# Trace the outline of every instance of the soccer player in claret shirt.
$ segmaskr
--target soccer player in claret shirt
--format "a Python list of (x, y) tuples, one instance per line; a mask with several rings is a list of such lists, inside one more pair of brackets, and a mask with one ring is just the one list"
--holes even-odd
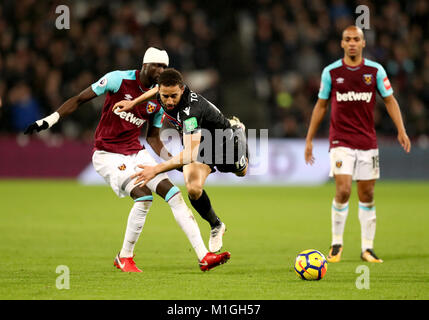
[(140, 103), (157, 95), (159, 103), (163, 105), (165, 119), (169, 121), (182, 136), (184, 151), (167, 161), (154, 166), (139, 166), (145, 170), (140, 172), (137, 181), (143, 180), (148, 181), (153, 178), (156, 174), (183, 167), (184, 178), (190, 202), (203, 219), (209, 222), (211, 229), (209, 244), (209, 251), (218, 252), (222, 246), (222, 236), (226, 229), (225, 225), (219, 218), (212, 207), (210, 199), (204, 189), (204, 185), (207, 178), (216, 168), (221, 172), (231, 172), (239, 176), (246, 176), (248, 164), (248, 151), (245, 133), (245, 126), (235, 117), (228, 119), (223, 115), (217, 107), (184, 84), (182, 75), (176, 70), (171, 68), (165, 70), (159, 77), (159, 88), (151, 89), (133, 101), (121, 101), (114, 106), (114, 110), (129, 110)]
[(144, 54), (142, 70), (115, 71), (108, 73), (98, 81), (87, 88), (78, 95), (71, 98), (61, 105), (58, 110), (49, 116), (33, 123), (26, 129), (25, 133), (29, 134), (50, 128), (54, 124), (61, 118), (68, 115), (77, 109), (82, 104), (102, 94), (107, 94), (102, 111), (101, 118), (95, 133), (95, 143), (92, 161), (95, 169), (105, 180), (119, 197), (130, 196), (134, 200), (134, 204), (129, 214), (123, 246), (114, 260), (114, 266), (125, 272), (142, 272), (134, 263), (134, 247), (140, 235), (153, 199), (152, 192), (156, 193), (164, 199), (170, 207), (176, 220), (188, 238), (198, 257), (201, 271), (205, 271), (224, 263), (230, 258), (229, 252), (218, 254), (208, 252), (202, 239), (199, 228), (191, 211), (187, 206), (179, 189), (173, 185), (166, 174), (159, 174), (146, 185), (133, 183), (137, 180), (132, 177), (138, 168), (137, 164), (156, 165), (155, 161), (140, 143), (139, 138), (143, 124), (148, 121), (147, 142), (160, 157), (164, 146), (159, 136), (159, 131), (163, 110), (156, 100), (150, 101), (129, 112), (111, 112), (112, 106), (117, 102), (123, 99), (132, 99), (139, 96), (155, 85), (160, 74), (169, 65), (169, 59), (166, 51), (151, 47)]
[(330, 176), (335, 178), (336, 191), (331, 210), (332, 234), (331, 248), (327, 260), (331, 262), (340, 262), (343, 246), (343, 234), (349, 206), (348, 202), (351, 191), (352, 180), (356, 180), (359, 202), (359, 218), (361, 226), (361, 260), (379, 263), (383, 261), (374, 254), (374, 242), (376, 227), (376, 214), (374, 198), (375, 181), (379, 178), (379, 155), (374, 124), (374, 109), (376, 101), (376, 91), (380, 94), (384, 101), (388, 113), (397, 129), (397, 139), (407, 154), (411, 147), (410, 141), (406, 133), (398, 103), (393, 94), (393, 90), (385, 71), (380, 64), (363, 58), (362, 53), (365, 43), (363, 31), (355, 26), (349, 26), (343, 31), (341, 45), (344, 50), (344, 58), (332, 63), (323, 70), (318, 100), (313, 111), (306, 139), (305, 154), (305, 160), (307, 164), (314, 164), (312, 141), (321, 122), (327, 111), (329, 98), (331, 101), (331, 109), (329, 139), (330, 145)]

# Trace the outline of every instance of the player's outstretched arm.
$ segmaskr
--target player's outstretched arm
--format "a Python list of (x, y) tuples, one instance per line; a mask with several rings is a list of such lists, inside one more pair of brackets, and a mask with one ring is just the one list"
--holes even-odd
[(75, 111), (80, 105), (92, 99), (97, 96), (94, 92), (91, 87), (88, 87), (79, 94), (71, 98), (66, 101), (52, 114), (29, 125), (24, 132), (24, 134), (31, 134), (35, 131), (38, 132), (48, 129), (58, 122), (60, 118), (68, 115)]
[(312, 142), (321, 123), (327, 111), (328, 105), (328, 100), (319, 98), (313, 110), (306, 138), (305, 155), (305, 160), (306, 164), (312, 165), (314, 163), (315, 159), (313, 155), (313, 146)]
[(183, 139), (184, 149), (180, 153), (173, 157), (169, 160), (158, 164), (156, 166), (138, 165), (139, 168), (144, 169), (131, 176), (131, 178), (136, 178), (135, 185), (143, 181), (144, 181), (143, 186), (147, 184), (147, 182), (154, 178), (158, 174), (182, 167), (182, 166), (190, 163), (196, 161), (198, 157), (198, 153), (201, 137), (201, 133), (188, 134), (185, 134)]
[(409, 153), (411, 149), (411, 143), (409, 138), (407, 135), (405, 127), (403, 121), (399, 105), (396, 99), (393, 94), (384, 98), (385, 105), (388, 113), (391, 118), (397, 129), (398, 135), (398, 140), (401, 145), (406, 152)]
[(132, 109), (137, 105), (152, 99), (155, 97), (158, 92), (158, 88), (157, 86), (145, 92), (141, 95), (135, 99), (130, 101), (128, 100), (123, 100), (118, 102), (112, 107), (112, 111), (115, 111), (117, 108), (117, 112), (128, 111)]

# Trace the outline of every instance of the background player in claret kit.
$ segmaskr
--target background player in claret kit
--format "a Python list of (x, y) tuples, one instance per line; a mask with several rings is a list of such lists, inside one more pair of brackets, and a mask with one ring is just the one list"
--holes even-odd
[[(209, 174), (215, 171), (215, 167), (222, 172), (232, 172), (239, 176), (246, 175), (248, 163), (248, 153), (244, 125), (235, 117), (228, 119), (210, 102), (200, 95), (192, 91), (184, 84), (182, 76), (177, 70), (171, 68), (165, 70), (159, 77), (159, 93), (157, 88), (152, 89), (133, 101), (120, 101), (114, 107), (114, 111), (130, 110), (136, 105), (154, 97), (158, 93), (158, 100), (163, 106), (165, 112), (164, 116), (183, 136), (184, 150), (173, 158), (156, 166), (138, 166), (145, 169), (138, 174), (137, 182), (143, 180), (147, 182), (154, 178), (157, 174), (182, 167), (186, 186), (191, 204), (203, 218), (211, 224), (211, 233), (209, 243), (209, 249), (213, 252), (219, 251), (222, 246), (222, 237), (226, 227), (213, 210), (210, 199), (204, 189), (205, 182)], [(216, 146), (221, 139), (216, 140), (216, 134), (222, 134), (230, 143), (231, 149), (224, 149), (224, 145)], [(201, 137), (205, 139), (211, 139), (211, 150), (200, 149)], [(209, 152), (212, 156), (204, 157), (203, 152)], [(223, 150), (221, 154), (217, 151)]]
[(374, 197), (375, 180), (379, 178), (379, 157), (373, 115), (377, 90), (384, 100), (388, 113), (397, 129), (399, 143), (408, 154), (411, 145), (404, 126), (399, 106), (396, 99), (385, 71), (380, 64), (363, 58), (362, 53), (365, 43), (363, 31), (355, 26), (349, 26), (343, 31), (341, 45), (344, 50), (344, 58), (333, 63), (323, 70), (321, 84), (318, 99), (313, 111), (306, 139), (305, 156), (306, 163), (313, 164), (315, 160), (312, 151), (312, 141), (321, 122), (327, 111), (328, 99), (331, 99), (331, 111), (329, 139), (330, 143), (330, 161), (331, 169), (330, 176), (335, 178), (336, 192), (332, 205), (332, 243), (328, 258), (329, 262), (340, 262), (343, 245), (343, 233), (348, 211), (348, 201), (350, 196), (352, 180), (357, 180), (357, 186), (359, 201), (359, 218), (361, 226), (361, 259), (370, 262), (383, 262), (374, 254), (373, 245), (376, 228), (376, 215)]
[(131, 196), (135, 203), (130, 211), (122, 249), (115, 258), (114, 265), (125, 272), (142, 272), (134, 263), (134, 247), (140, 235), (153, 199), (152, 192), (158, 193), (169, 205), (176, 220), (188, 238), (198, 257), (201, 271), (206, 271), (218, 265), (226, 262), (230, 256), (228, 252), (220, 254), (209, 253), (202, 240), (199, 228), (179, 189), (171, 183), (166, 174), (157, 175), (153, 180), (145, 185), (141, 184), (135, 184), (132, 175), (136, 172), (137, 164), (147, 164), (156, 165), (155, 161), (143, 147), (140, 143), (139, 139), (141, 128), (145, 122), (149, 123), (146, 141), (159, 156), (164, 146), (159, 137), (159, 132), (163, 110), (156, 101), (150, 101), (129, 112), (111, 112), (112, 105), (123, 99), (131, 99), (140, 95), (156, 84), (157, 79), (161, 73), (169, 64), (169, 59), (166, 51), (151, 47), (144, 54), (142, 70), (115, 71), (108, 73), (97, 82), (80, 93), (66, 101), (55, 113), (30, 125), (25, 132), (27, 134), (49, 128), (61, 118), (68, 115), (77, 109), (82, 104), (102, 94), (107, 94), (102, 111), (101, 118), (95, 133), (95, 144), (93, 158), (93, 164), (95, 169), (105, 180), (119, 197)]

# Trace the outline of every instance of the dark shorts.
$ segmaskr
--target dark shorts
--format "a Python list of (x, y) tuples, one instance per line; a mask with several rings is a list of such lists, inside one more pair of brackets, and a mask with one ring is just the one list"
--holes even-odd
[(244, 130), (238, 126), (234, 126), (231, 128), (225, 130), (226, 134), (230, 139), (224, 137), (222, 145), (216, 146), (213, 140), (210, 160), (204, 157), (204, 150), (200, 150), (198, 161), (209, 165), (214, 173), (216, 169), (222, 172), (228, 172), (237, 173), (246, 169), (248, 161), (248, 150), (247, 139)]

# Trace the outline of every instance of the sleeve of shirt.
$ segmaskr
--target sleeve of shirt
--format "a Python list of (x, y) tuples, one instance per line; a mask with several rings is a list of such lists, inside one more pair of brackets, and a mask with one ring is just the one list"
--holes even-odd
[(119, 71), (114, 71), (109, 73), (108, 73), (98, 80), (97, 82), (93, 83), (91, 87), (95, 94), (96, 92), (97, 96), (99, 96), (109, 91), (110, 92), (116, 93), (119, 89), (121, 85), (122, 81), (122, 79), (121, 75)]
[(191, 134), (198, 133), (201, 129), (201, 117), (198, 111), (197, 111), (195, 107), (188, 115), (183, 111), (181, 112), (181, 116), (183, 116), (182, 120), (183, 126), (183, 134)]
[(160, 128), (162, 127), (162, 120), (164, 113), (164, 112), (163, 108), (160, 108), (158, 112), (154, 115), (153, 119), (153, 123), (151, 124), (155, 127)]
[(385, 98), (393, 94), (393, 89), (387, 76), (387, 74), (384, 68), (380, 65), (378, 65), (377, 80), (377, 88), (380, 94), (383, 98)]
[(327, 68), (325, 68), (322, 73), (321, 80), (320, 88), (318, 96), (318, 98), (327, 100), (328, 99), (330, 98), (331, 88), (331, 77), (330, 73)]

